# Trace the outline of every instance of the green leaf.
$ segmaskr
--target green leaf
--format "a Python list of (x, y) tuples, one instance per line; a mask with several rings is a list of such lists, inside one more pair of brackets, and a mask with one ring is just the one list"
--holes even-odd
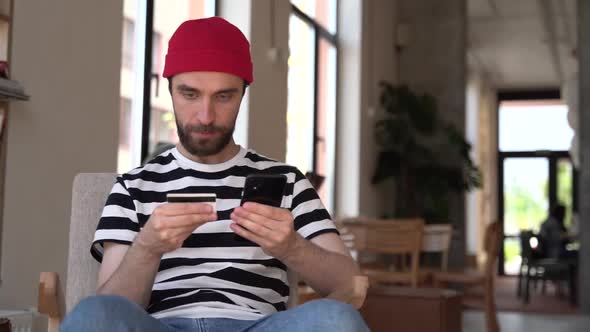
[(374, 184), (379, 183), (388, 177), (395, 176), (399, 175), (400, 169), (400, 163), (401, 159), (399, 154), (395, 151), (390, 150), (388, 151), (383, 151), (379, 153), (377, 165), (376, 169), (371, 181), (373, 185)]

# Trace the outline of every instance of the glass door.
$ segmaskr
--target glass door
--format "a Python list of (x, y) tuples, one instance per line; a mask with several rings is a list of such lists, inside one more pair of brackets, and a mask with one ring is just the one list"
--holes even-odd
[(499, 260), (499, 274), (517, 274), (521, 264), (519, 233), (524, 230), (538, 232), (541, 224), (548, 216), (551, 208), (558, 204), (566, 205), (566, 227), (571, 223), (575, 200), (575, 174), (568, 151), (573, 133), (567, 122), (567, 107), (560, 99), (528, 100), (504, 100), (500, 94), (500, 102), (498, 122), (499, 171), (498, 175), (499, 195), (499, 217), (503, 224), (503, 240)]
[(503, 266), (505, 274), (516, 274), (521, 266), (519, 237), (520, 231), (527, 229), (538, 230), (547, 213), (549, 205), (548, 185), (549, 181), (549, 163), (547, 158), (539, 157), (510, 157), (503, 160), (503, 176), (504, 234), (503, 250), (504, 262)]

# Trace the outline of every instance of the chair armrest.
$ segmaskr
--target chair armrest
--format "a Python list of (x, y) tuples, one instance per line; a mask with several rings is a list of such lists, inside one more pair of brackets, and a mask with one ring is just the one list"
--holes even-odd
[(358, 275), (353, 277), (353, 282), (351, 288), (343, 291), (339, 291), (329, 294), (326, 298), (334, 299), (353, 305), (355, 308), (360, 309), (364, 303), (366, 297), (367, 291), (369, 284), (369, 280), (367, 276)]
[(50, 332), (57, 331), (60, 323), (63, 317), (64, 309), (63, 294), (61, 291), (58, 274), (55, 272), (41, 272), (38, 291), (38, 312), (48, 316), (48, 331)]

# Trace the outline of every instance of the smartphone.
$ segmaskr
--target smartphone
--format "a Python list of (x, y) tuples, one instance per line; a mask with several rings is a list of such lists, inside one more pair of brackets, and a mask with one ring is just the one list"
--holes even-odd
[[(283, 197), (287, 181), (287, 176), (280, 174), (251, 174), (246, 177), (245, 183), (240, 204), (240, 206), (247, 202), (254, 202), (280, 208)], [(244, 242), (252, 242), (236, 234), (236, 240)]]
[(246, 202), (254, 202), (280, 208), (287, 180), (286, 176), (281, 174), (250, 174), (246, 178), (240, 205), (242, 205)]

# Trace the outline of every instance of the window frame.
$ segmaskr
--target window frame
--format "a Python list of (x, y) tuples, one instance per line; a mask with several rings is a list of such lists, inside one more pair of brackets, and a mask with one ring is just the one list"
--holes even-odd
[[(149, 149), (151, 126), (151, 111), (152, 107), (151, 102), (151, 87), (153, 79), (159, 80), (160, 78), (159, 74), (153, 72), (153, 37), (156, 32), (154, 30), (154, 0), (146, 0), (146, 15), (145, 26), (146, 30), (144, 56), (143, 81), (142, 115), (141, 148), (140, 160), (144, 160), (150, 153)], [(219, 0), (213, 0), (214, 10), (214, 15), (219, 16)]]
[[(318, 79), (320, 71), (319, 65), (320, 53), (320, 41), (323, 40), (333, 47), (336, 55), (335, 60), (335, 65), (338, 69), (339, 55), (338, 30), (336, 26), (336, 32), (332, 33), (317, 20), (308, 15), (294, 4), (290, 2), (291, 6), (292, 14), (310, 27), (314, 32), (314, 73), (315, 81), (314, 79), (313, 116), (312, 163), (312, 167), (311, 171), (318, 174), (318, 145), (323, 139), (319, 137), (319, 130), (318, 126), (319, 120), (319, 81)], [(336, 87), (335, 112), (337, 117), (338, 109), (338, 92)], [(326, 188), (330, 196), (334, 196), (335, 187), (330, 188)], [(338, 81), (339, 71), (336, 69), (335, 76), (336, 83)], [(336, 17), (338, 17), (338, 2), (336, 2)]]

